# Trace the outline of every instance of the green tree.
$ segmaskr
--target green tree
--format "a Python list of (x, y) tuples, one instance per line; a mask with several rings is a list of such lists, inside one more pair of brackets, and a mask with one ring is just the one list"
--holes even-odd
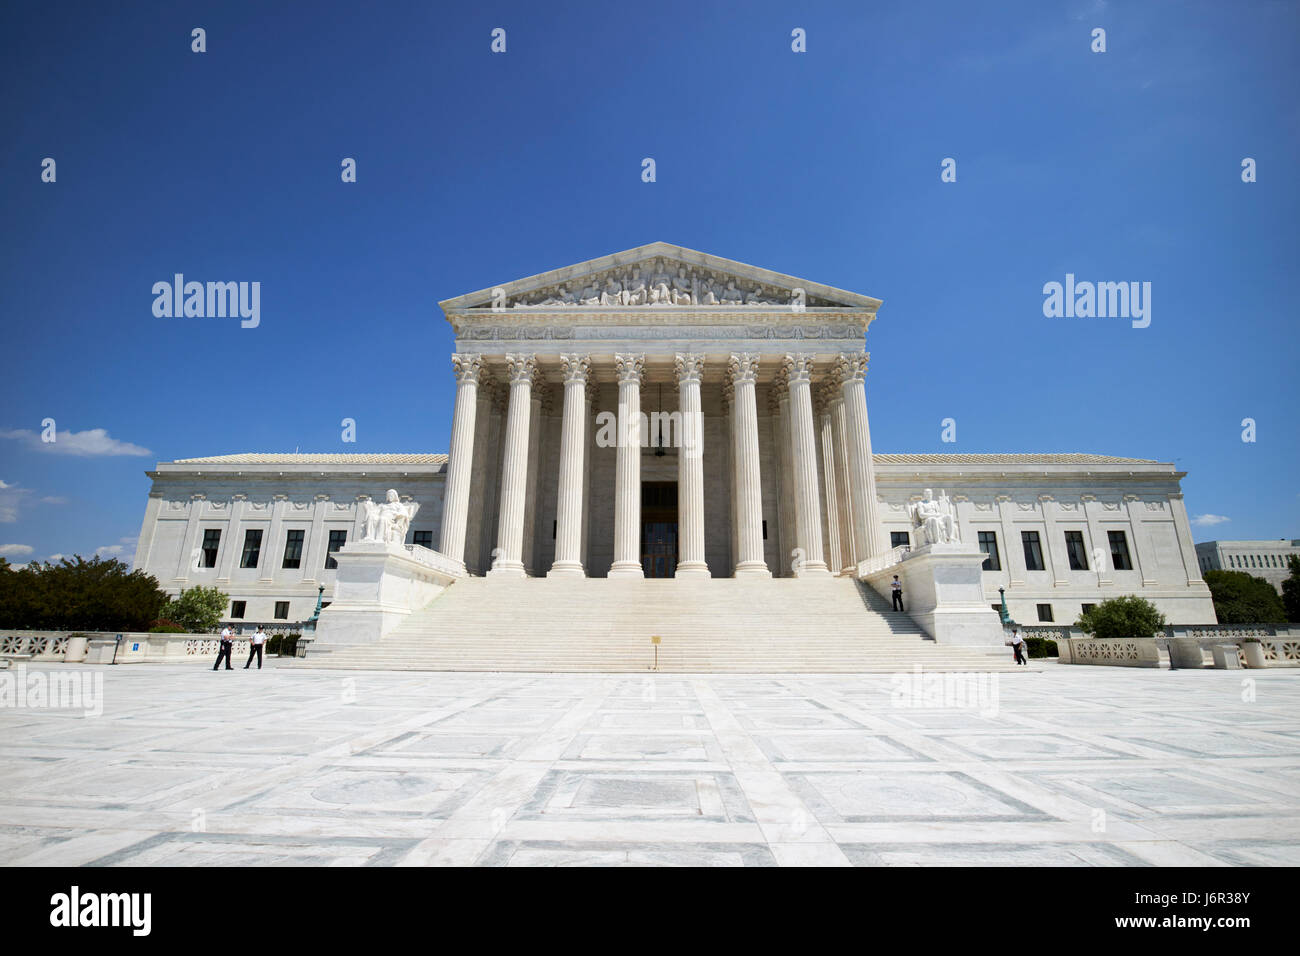
[(215, 587), (196, 586), (181, 591), (177, 598), (167, 602), (158, 616), (174, 622), (192, 633), (205, 633), (215, 629), (224, 615), (229, 601), (229, 595)]
[(132, 571), (121, 561), (96, 558), (88, 561), (76, 555), (57, 564), (32, 562), (17, 570), (7, 562), (0, 563), (0, 626), (18, 629), (108, 631), (144, 631), (167, 599), (156, 579), (142, 571)]
[(1220, 624), (1249, 624), (1282, 623), (1287, 622), (1287, 612), (1274, 586), (1262, 578), (1253, 576), (1243, 571), (1212, 570), (1205, 572), (1204, 579), (1211, 592), (1217, 617)]
[(1075, 624), (1092, 637), (1102, 639), (1115, 638), (1154, 637), (1162, 631), (1166, 623), (1165, 617), (1149, 600), (1133, 595), (1127, 595), (1103, 601), (1081, 615)]
[(1300, 556), (1292, 555), (1288, 557), (1289, 576), (1282, 583), (1282, 599), (1288, 620), (1292, 622), (1300, 622)]

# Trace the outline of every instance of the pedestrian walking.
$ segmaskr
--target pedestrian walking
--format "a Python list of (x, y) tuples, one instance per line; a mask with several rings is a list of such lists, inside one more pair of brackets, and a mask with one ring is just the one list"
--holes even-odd
[(231, 665), (231, 655), (233, 648), (233, 638), (230, 626), (225, 626), (221, 633), (218, 658), (214, 664), (213, 670), (215, 671), (219, 669), (222, 659), (224, 658), (227, 670), (233, 669)]
[(1026, 647), (1024, 639), (1017, 628), (1013, 628), (1011, 642), (1015, 662), (1019, 665), (1027, 665), (1027, 661), (1025, 657), (1025, 649)]
[(259, 625), (256, 630), (250, 641), (250, 651), (248, 660), (244, 669), (248, 669), (256, 655), (258, 669), (262, 669), (263, 647), (267, 637), (261, 625)]
[(902, 595), (902, 585), (899, 579), (898, 575), (894, 575), (891, 584), (893, 606), (893, 610), (904, 611)]

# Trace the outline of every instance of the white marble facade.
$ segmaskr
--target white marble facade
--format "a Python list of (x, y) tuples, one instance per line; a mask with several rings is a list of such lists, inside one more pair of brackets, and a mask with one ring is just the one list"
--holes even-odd
[[(1093, 455), (873, 455), (865, 394), (870, 390), (865, 337), (880, 301), (667, 244), (656, 243), (440, 303), (457, 336), (451, 455), (253, 455), (159, 463), (135, 561), (171, 591), (197, 583), (216, 583), (246, 603), (245, 620), (270, 621), (276, 601), (290, 601), (290, 620), (309, 617), (320, 583), (330, 597), (334, 572), (323, 568), (330, 529), (360, 539), (361, 495), (381, 500), (390, 486), (419, 506), (406, 543), (425, 543), (475, 574), (633, 576), (645, 573), (643, 523), (658, 516), (678, 529), (669, 569), (684, 576), (851, 574), (859, 561), (889, 551), (893, 535), (912, 532), (908, 508), (930, 488), (951, 500), (961, 541), (978, 547), (981, 532), (995, 535), (1000, 569), (982, 572), (988, 602), (1005, 586), (1011, 613), (1023, 623), (1037, 623), (1044, 603), (1057, 623), (1071, 624), (1083, 605), (1128, 592), (1151, 597), (1176, 624), (1214, 622), (1173, 464)], [(264, 528), (261, 567), (239, 568), (245, 529)], [(290, 529), (304, 531), (302, 567), (281, 567)], [(1044, 569), (1030, 570), (1022, 540), (1025, 530), (1038, 533)], [(204, 531), (222, 530), (215, 568), (202, 568)], [(663, 482), (656, 513), (641, 514), (642, 487)], [(620, 408), (624, 424), (645, 413), (650, 434), (631, 435), (617, 425)], [(1082, 545), (1087, 570), (1072, 570), (1067, 534)], [(670, 439), (661, 448), (653, 441), (660, 415), (669, 421)], [(1122, 534), (1128, 559), (1113, 560), (1113, 532)]]

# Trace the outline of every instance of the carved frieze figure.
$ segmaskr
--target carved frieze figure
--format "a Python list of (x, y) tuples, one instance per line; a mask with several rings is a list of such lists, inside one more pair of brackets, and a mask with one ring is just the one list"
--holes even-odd
[(954, 506), (941, 489), (939, 499), (934, 499), (932, 489), (926, 488), (922, 501), (916, 503), (909, 509), (914, 529), (920, 532), (922, 542), (926, 545), (936, 544), (959, 543), (959, 535)]
[(721, 290), (720, 287), (709, 281), (707, 276), (701, 280), (700, 287), (700, 304), (707, 305), (717, 305), (720, 301), (718, 294)]
[(670, 278), (665, 269), (662, 259), (656, 259), (656, 270), (651, 279), (649, 291), (649, 305), (666, 305), (671, 304), (672, 296), (670, 285)]
[(401, 544), (404, 542), (411, 521), (420, 508), (419, 504), (414, 502), (401, 502), (397, 490), (389, 489), (384, 504), (378, 505), (368, 499), (362, 502), (363, 534), (362, 540)]
[(743, 295), (736, 285), (734, 280), (729, 280), (726, 287), (721, 296), (721, 300), (723, 304), (743, 304)]
[(673, 279), (672, 288), (672, 304), (677, 305), (692, 305), (692, 281), (687, 276), (685, 268), (679, 268), (677, 276)]
[(579, 304), (586, 306), (595, 305), (599, 305), (601, 301), (601, 292), (597, 287), (593, 280), (590, 284), (585, 287), (578, 297)]
[(620, 304), (622, 299), (623, 291), (622, 283), (611, 274), (606, 282), (605, 287), (600, 296), (600, 304), (603, 306), (616, 306)]
[(639, 268), (634, 268), (631, 277), (624, 282), (620, 298), (620, 304), (625, 306), (632, 305), (646, 305), (648, 295), (647, 284)]

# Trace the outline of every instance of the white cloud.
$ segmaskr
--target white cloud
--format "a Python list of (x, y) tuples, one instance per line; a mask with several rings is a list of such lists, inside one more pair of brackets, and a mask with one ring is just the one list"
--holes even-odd
[(40, 503), (55, 505), (59, 505), (68, 503), (68, 499), (66, 497), (58, 496), (46, 496), (39, 499)]
[(0, 430), (0, 438), (14, 439), (41, 451), (88, 457), (133, 456), (151, 456), (152, 452), (142, 446), (112, 438), (105, 429), (95, 428), (78, 432), (68, 429), (56, 430), (54, 442), (44, 442), (38, 433), (29, 429), (16, 429)]
[(52, 555), (47, 556), (46, 560), (51, 563), (57, 563), (67, 557), (61, 553), (51, 554)]
[(21, 555), (23, 556), (30, 555), (34, 550), (33, 546), (22, 544), (6, 544), (0, 546), (0, 556), (4, 557)]
[(101, 558), (119, 558), (133, 554), (135, 546), (138, 541), (138, 536), (120, 538), (119, 543), (100, 547), (95, 550), (94, 555)]
[(1212, 526), (1231, 521), (1229, 517), (1220, 515), (1210, 514), (1202, 514), (1193, 517), (1191, 523), (1198, 526)]

